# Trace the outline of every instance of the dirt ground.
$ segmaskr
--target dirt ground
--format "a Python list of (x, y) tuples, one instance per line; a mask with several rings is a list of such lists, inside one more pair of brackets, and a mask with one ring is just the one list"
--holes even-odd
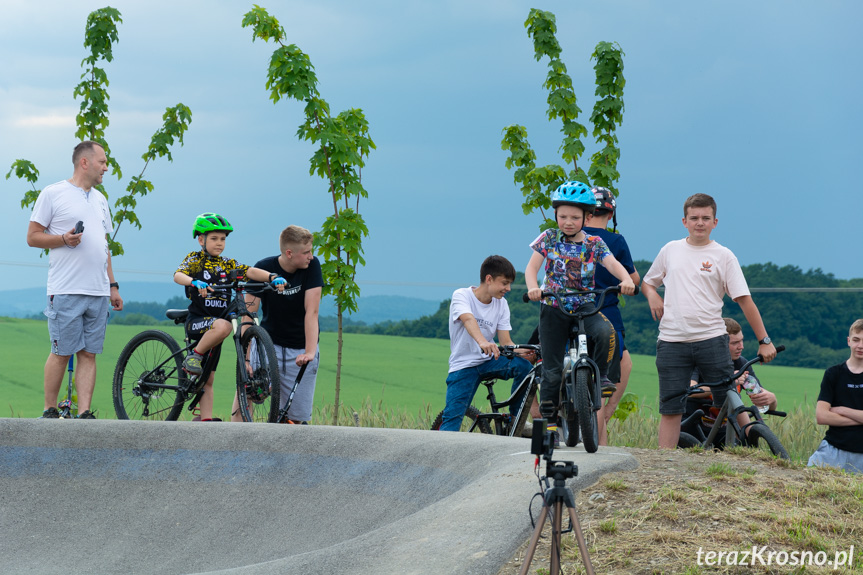
[[(637, 470), (606, 475), (596, 484), (576, 495), (576, 506), (595, 573), (608, 574), (791, 573), (863, 573), (863, 479), (838, 472), (812, 469), (771, 459), (751, 452), (715, 453), (629, 449), (641, 464)], [(561, 573), (585, 573), (573, 532), (562, 535)], [(547, 524), (528, 573), (548, 573), (550, 554), (550, 520)], [(526, 542), (497, 575), (519, 574), (527, 546)], [(536, 502), (534, 516), (540, 513)], [(569, 522), (564, 515), (564, 529)]]

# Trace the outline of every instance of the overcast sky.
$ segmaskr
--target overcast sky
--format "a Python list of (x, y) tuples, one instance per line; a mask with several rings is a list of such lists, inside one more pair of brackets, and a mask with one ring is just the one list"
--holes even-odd
[[(714, 239), (734, 250), (743, 265), (766, 262), (825, 270), (841, 278), (863, 277), (859, 225), (863, 200), (856, 170), (863, 152), (863, 76), (860, 72), (862, 3), (854, 1), (672, 1), (646, 0), (595, 2), (451, 1), (260, 1), (285, 27), (289, 40), (309, 55), (318, 75), (320, 91), (335, 112), (352, 106), (364, 109), (376, 146), (362, 175), (370, 198), (360, 204), (371, 234), (364, 242), (367, 263), (358, 276), (364, 294), (396, 294), (443, 300), (456, 286), (476, 284), (480, 262), (493, 252), (507, 256), (522, 271), (531, 255), (528, 245), (538, 233), (539, 215), (523, 215), (520, 194), (499, 145), (505, 125), (524, 124), (540, 165), (559, 162), (560, 124), (545, 119), (547, 61), (536, 62), (523, 24), (532, 6), (555, 12), (565, 61), (587, 126), (594, 101), (593, 47), (600, 41), (619, 42), (625, 53), (625, 114), (620, 136), (619, 223), (636, 259), (652, 259), (664, 243), (684, 236), (682, 202), (693, 192), (711, 193), (720, 205)], [(272, 45), (256, 41), (240, 21), (253, 4), (233, 1), (112, 0), (123, 16), (113, 62), (108, 64), (111, 122), (106, 137), (125, 172), (122, 182), (106, 176), (106, 188), (115, 199), (144, 164), (140, 159), (166, 108), (182, 101), (194, 116), (183, 147), (173, 148), (174, 163), (160, 158), (145, 174), (156, 190), (138, 203), (142, 231), (126, 227), (118, 233), (127, 253), (113, 262), (118, 281), (168, 282), (184, 255), (197, 247), (190, 234), (195, 215), (209, 210), (221, 213), (235, 225), (225, 253), (247, 264), (277, 252), (278, 231), (292, 223), (316, 230), (332, 210), (325, 182), (307, 174), (312, 147), (295, 138), (303, 107), (295, 101), (271, 102), (264, 86)], [(87, 14), (106, 3), (89, 1), (0, 0), (0, 169), (4, 175), (17, 157), (33, 161), (41, 172), (40, 188), (70, 176), (78, 102), (72, 96), (85, 55), (83, 36)], [(25, 182), (1, 179), (4, 289), (45, 286), (48, 262), (24, 241), (30, 213), (20, 208)], [(580, 164), (586, 169), (596, 144), (588, 136)]]

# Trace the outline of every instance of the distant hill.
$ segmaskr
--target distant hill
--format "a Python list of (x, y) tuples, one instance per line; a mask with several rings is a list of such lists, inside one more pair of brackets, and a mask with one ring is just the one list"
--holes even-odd
[[(841, 280), (816, 269), (805, 272), (794, 266), (779, 266), (769, 263), (744, 266), (743, 270), (749, 285), (755, 291), (753, 297), (771, 336), (776, 343), (786, 345), (788, 350), (777, 357), (776, 364), (789, 366), (822, 368), (839, 363), (849, 357), (846, 339), (850, 323), (863, 316), (863, 279)], [(626, 344), (631, 353), (655, 355), (658, 325), (652, 318), (646, 298), (640, 295), (636, 297), (624, 297), (621, 311), (626, 327)], [(417, 319), (368, 326), (348, 324), (345, 329), (352, 332), (411, 337), (448, 339), (448, 300), (440, 303), (436, 312)], [(538, 323), (539, 304), (522, 302), (524, 276), (518, 272), (512, 291), (507, 298), (511, 313), (512, 339), (517, 342), (527, 342)], [(739, 321), (744, 328), (746, 347), (743, 356), (752, 357), (758, 351), (753, 335), (739, 306), (726, 297), (724, 314)], [(652, 262), (640, 260), (633, 263), (643, 277)], [(758, 291), (759, 288), (779, 289), (792, 288), (788, 291)], [(848, 291), (818, 291), (827, 289)]]
[[(441, 302), (400, 296), (366, 296), (360, 298), (358, 313), (346, 317), (352, 323), (372, 324), (416, 319), (435, 312)], [(151, 316), (157, 320), (164, 320), (164, 310), (170, 307), (185, 307), (185, 303), (177, 298), (184, 298), (183, 288), (171, 282), (122, 282), (121, 291), (128, 313), (137, 313)], [(44, 286), (37, 288), (0, 291), (0, 316), (15, 317), (29, 317), (40, 315), (46, 304), (46, 294)], [(322, 302), (321, 317), (335, 317), (337, 312), (333, 299), (328, 296)], [(116, 315), (119, 319), (127, 312), (122, 312)]]

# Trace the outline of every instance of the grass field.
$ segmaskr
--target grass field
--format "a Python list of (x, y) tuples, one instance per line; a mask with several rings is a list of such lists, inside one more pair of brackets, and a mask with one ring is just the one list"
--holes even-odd
[[(363, 403), (418, 415), (443, 410), (449, 345), (447, 340), (352, 334), (344, 334), (341, 403), (358, 410)], [(0, 376), (0, 413), (7, 417), (36, 417), (41, 414), (43, 391), (43, 367), (49, 348), (46, 322), (13, 318), (0, 318), (0, 342), (5, 365)], [(756, 369), (765, 387), (778, 395), (780, 409), (814, 405), (823, 372), (819, 370), (765, 365)], [(94, 406), (100, 418), (114, 418), (111, 394), (111, 382), (117, 357), (131, 337), (144, 330), (137, 326), (109, 325), (103, 354), (98, 357), (98, 372)], [(336, 359), (336, 333), (321, 333), (321, 364), (316, 387), (315, 408), (324, 408), (334, 402)], [(649, 407), (657, 407), (657, 381), (654, 357), (634, 355), (634, 368), (628, 391), (638, 396), (640, 402)], [(235, 355), (231, 341), (226, 341), (215, 385), (215, 414), (226, 420), (233, 395)], [(495, 388), (500, 398), (508, 395), (509, 382), (503, 382)], [(163, 328), (180, 341), (182, 327)], [(481, 391), (474, 402), (480, 407), (486, 403)]]

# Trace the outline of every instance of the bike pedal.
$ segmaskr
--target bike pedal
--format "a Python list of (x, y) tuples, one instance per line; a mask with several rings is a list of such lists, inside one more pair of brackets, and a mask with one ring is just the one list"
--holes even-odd
[(609, 398), (613, 395), (614, 391), (615, 390), (608, 389), (606, 390), (602, 390), (601, 397), (604, 398)]

